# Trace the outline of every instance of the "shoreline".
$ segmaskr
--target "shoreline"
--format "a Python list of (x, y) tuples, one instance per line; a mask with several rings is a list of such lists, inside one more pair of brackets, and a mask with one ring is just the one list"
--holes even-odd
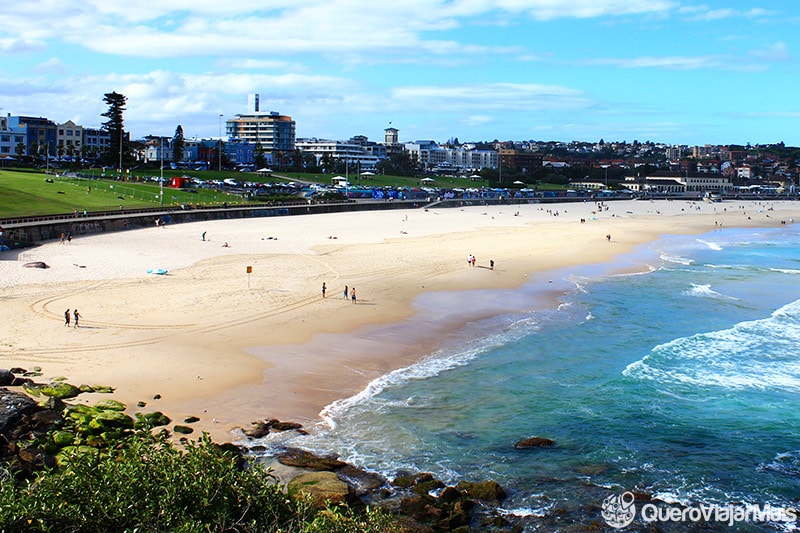
[[(68, 247), (51, 242), (35, 250), (53, 268), (34, 272), (0, 255), (0, 271), (6, 281), (0, 287), (0, 296), (10, 313), (7, 340), (0, 345), (0, 353), (9, 366), (41, 367), (47, 377), (66, 376), (69, 380), (114, 386), (114, 397), (133, 407), (140, 400), (172, 417), (175, 423), (190, 415), (201, 417), (194, 431), (208, 431), (215, 440), (230, 440), (232, 427), (271, 417), (315, 423), (324, 407), (358, 393), (374, 379), (420, 360), (435, 349), (443, 333), (419, 331), (404, 341), (391, 337), (421, 314), (418, 302), (424, 294), (471, 290), (492, 292), (520, 287), (539, 273), (586, 265), (602, 265), (666, 234), (702, 234), (723, 227), (774, 227), (800, 213), (797, 202), (773, 203), (775, 213), (748, 202), (722, 203), (620, 201), (608, 204), (608, 211), (598, 211), (596, 203), (474, 207), (445, 211), (402, 211), (300, 216), (277, 219), (193, 223), (75, 239)], [(66, 307), (81, 309), (82, 328), (64, 328), (62, 314)], [(452, 334), (468, 319), (459, 308), (442, 328)], [(342, 301), (343, 285), (358, 287), (359, 304)], [(145, 267), (169, 269), (166, 276), (144, 275)], [(468, 253), (479, 257), (476, 268), (465, 265)], [(325, 300), (319, 291), (323, 280), (328, 286)], [(200, 241), (201, 232), (207, 231), (213, 241)], [(495, 270), (488, 269), (489, 258), (495, 261)], [(439, 307), (428, 312), (453, 312)], [(502, 310), (485, 310), (485, 317)]]

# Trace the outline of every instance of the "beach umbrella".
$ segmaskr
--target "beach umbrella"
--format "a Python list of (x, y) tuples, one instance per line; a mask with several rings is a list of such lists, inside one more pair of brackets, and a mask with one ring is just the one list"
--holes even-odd
[(514, 185), (523, 185), (526, 184), (522, 181), (521, 181), (518, 180), (513, 182)]
[(420, 180), (421, 182), (428, 183), (434, 182), (436, 180), (433, 178), (424, 178)]

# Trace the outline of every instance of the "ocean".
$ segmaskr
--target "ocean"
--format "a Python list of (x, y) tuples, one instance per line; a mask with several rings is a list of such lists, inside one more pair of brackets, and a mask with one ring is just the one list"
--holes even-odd
[[(421, 362), (379, 378), (357, 396), (336, 402), (323, 412), (325, 423), (313, 433), (289, 444), (340, 454), (343, 459), (392, 478), (398, 472), (430, 472), (446, 482), (495, 479), (510, 493), (500, 511), (530, 532), (604, 525), (603, 498), (630, 491), (687, 508), (800, 507), (800, 333), (800, 225), (772, 229), (722, 229), (700, 236), (666, 236), (608, 264), (586, 266), (533, 275), (525, 286), (512, 290), (425, 294), (416, 303), (422, 314), (485, 305), (493, 310), (490, 317), (468, 322)], [(715, 525), (736, 530), (792, 530), (781, 517)], [(532, 435), (555, 440), (553, 448), (518, 450), (513, 444)], [(543, 306), (545, 290), (558, 293), (557, 303)], [(629, 273), (643, 265), (648, 265), (648, 272)]]

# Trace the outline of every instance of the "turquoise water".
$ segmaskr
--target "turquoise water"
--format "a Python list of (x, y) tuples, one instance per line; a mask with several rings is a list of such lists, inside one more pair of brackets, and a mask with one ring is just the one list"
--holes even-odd
[[(513, 312), (466, 325), (451, 343), (422, 362), (379, 379), (359, 396), (331, 405), (325, 413), (331, 427), (297, 444), (335, 451), (356, 464), (393, 476), (398, 470), (430, 471), (446, 481), (496, 479), (511, 493), (502, 507), (530, 530), (553, 529), (538, 518), (563, 508), (560, 526), (596, 519), (603, 496), (632, 489), (685, 505), (750, 503), (795, 506), (800, 495), (800, 271), (800, 230), (792, 226), (772, 230), (721, 230), (698, 237), (668, 237), (635, 252), (614, 265), (587, 267), (551, 273), (503, 296), (513, 303)], [(533, 299), (547, 279), (564, 292), (557, 309), (520, 309), (519, 302)], [(457, 299), (477, 302), (485, 293), (426, 294), (419, 306)], [(531, 435), (555, 440), (552, 449), (516, 450), (512, 444)], [(610, 275), (619, 266), (649, 264), (652, 272), (632, 275)]]

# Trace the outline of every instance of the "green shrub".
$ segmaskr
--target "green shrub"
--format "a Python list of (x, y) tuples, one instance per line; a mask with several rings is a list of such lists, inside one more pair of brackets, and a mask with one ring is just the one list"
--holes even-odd
[(141, 431), (119, 442), (117, 446), (102, 453), (91, 447), (75, 446), (61, 449), (59, 467), (39, 472), (35, 479), (16, 482), (9, 478), (0, 482), (0, 529), (5, 532), (39, 531), (44, 532), (222, 532), (365, 532), (372, 533), (393, 531), (390, 519), (382, 513), (372, 512), (362, 515), (349, 511), (327, 510), (315, 515), (306, 502), (289, 499), (271, 474), (257, 464), (241, 468), (240, 457), (216, 444), (205, 434), (197, 441), (189, 441), (180, 449), (164, 435)]

